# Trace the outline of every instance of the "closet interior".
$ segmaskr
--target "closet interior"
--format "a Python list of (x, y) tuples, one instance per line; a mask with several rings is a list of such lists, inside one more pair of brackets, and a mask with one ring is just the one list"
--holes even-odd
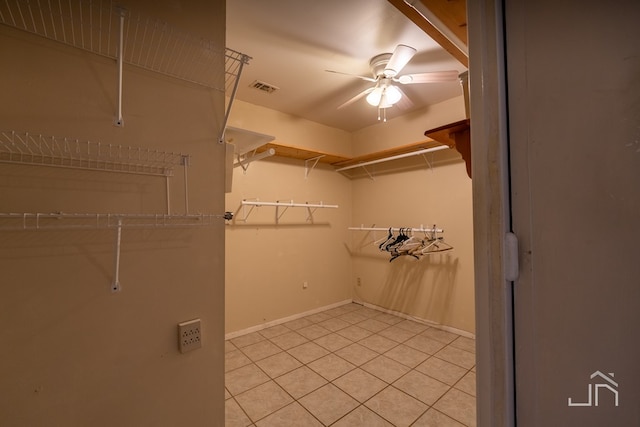
[[(406, 142), (377, 153), (352, 154), (367, 149), (367, 140), (355, 135), (332, 154), (314, 149), (315, 140), (329, 139), (327, 135), (304, 131), (305, 123), (293, 132), (289, 120), (256, 123), (251, 131), (274, 135), (274, 139), (245, 155), (248, 159), (272, 149), (276, 153), (251, 163), (249, 169), (233, 168), (231, 191), (226, 194), (226, 210), (235, 212), (232, 220), (227, 221), (225, 240), (226, 415), (228, 425), (283, 424), (294, 418), (304, 425), (436, 425), (475, 425), (475, 350), (471, 180), (460, 152), (428, 136), (418, 142)], [(268, 116), (270, 112), (238, 101), (229, 121), (249, 127), (253, 117)], [(437, 106), (458, 126), (468, 129), (461, 97)], [(294, 134), (309, 136), (307, 140), (287, 141), (278, 135)], [(392, 119), (385, 126), (394, 127)]]

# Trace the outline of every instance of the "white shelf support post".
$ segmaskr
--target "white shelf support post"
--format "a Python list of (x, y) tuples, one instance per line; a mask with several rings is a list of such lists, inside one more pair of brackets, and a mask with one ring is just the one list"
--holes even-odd
[(184, 185), (185, 211), (185, 215), (188, 215), (189, 210), (188, 197), (188, 175), (187, 171), (190, 164), (190, 156), (188, 155), (182, 155), (181, 159), (181, 163), (183, 167), (184, 175)]
[(119, 127), (123, 127), (124, 125), (122, 110), (123, 75), (124, 49), (124, 27), (125, 13), (124, 9), (120, 8), (118, 9), (119, 17), (119, 34), (117, 54), (118, 82), (117, 105), (117, 109), (116, 118), (114, 124)]
[(119, 279), (120, 259), (121, 240), (122, 228), (122, 219), (118, 219), (118, 223), (116, 231), (115, 259), (114, 274), (114, 278), (112, 283), (111, 288), (112, 293), (120, 292), (121, 290)]

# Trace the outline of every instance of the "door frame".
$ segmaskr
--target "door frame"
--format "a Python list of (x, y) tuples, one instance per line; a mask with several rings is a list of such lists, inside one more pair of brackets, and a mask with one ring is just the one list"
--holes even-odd
[(474, 239), (477, 383), (477, 416), (478, 426), (506, 427), (515, 425), (515, 385), (513, 327), (513, 278), (506, 279), (505, 268), (507, 261), (505, 239), (511, 230), (508, 141), (507, 130), (506, 85), (504, 55), (503, 4), (497, 0), (467, 1), (469, 56), (470, 109), (472, 152)]

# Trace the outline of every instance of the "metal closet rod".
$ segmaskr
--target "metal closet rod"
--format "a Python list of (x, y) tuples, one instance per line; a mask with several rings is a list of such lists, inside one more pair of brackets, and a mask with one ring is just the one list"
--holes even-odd
[(370, 165), (384, 162), (398, 159), (408, 157), (424, 154), (451, 148), (448, 146), (444, 145), (435, 147), (398, 155), (370, 161), (368, 162), (360, 163), (336, 169), (337, 172), (346, 170)]
[(364, 226), (356, 227), (349, 227), (348, 230), (369, 231), (389, 231), (389, 230), (397, 232), (401, 230), (412, 232), (436, 232), (441, 233), (445, 231), (443, 229), (435, 228), (425, 228), (422, 225), (418, 228), (396, 227), (362, 227)]
[(243, 205), (262, 206), (273, 206), (294, 207), (317, 208), (338, 208), (338, 205), (331, 205), (325, 204), (321, 202), (317, 204), (305, 203), (284, 202), (279, 201), (275, 202), (251, 201), (244, 200), (240, 203)]

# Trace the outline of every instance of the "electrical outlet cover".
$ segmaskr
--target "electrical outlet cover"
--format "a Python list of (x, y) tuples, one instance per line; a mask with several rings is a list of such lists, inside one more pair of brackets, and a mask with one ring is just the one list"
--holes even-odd
[(201, 323), (200, 319), (194, 319), (189, 321), (183, 322), (178, 324), (178, 343), (180, 352), (183, 353), (202, 347), (201, 334)]

